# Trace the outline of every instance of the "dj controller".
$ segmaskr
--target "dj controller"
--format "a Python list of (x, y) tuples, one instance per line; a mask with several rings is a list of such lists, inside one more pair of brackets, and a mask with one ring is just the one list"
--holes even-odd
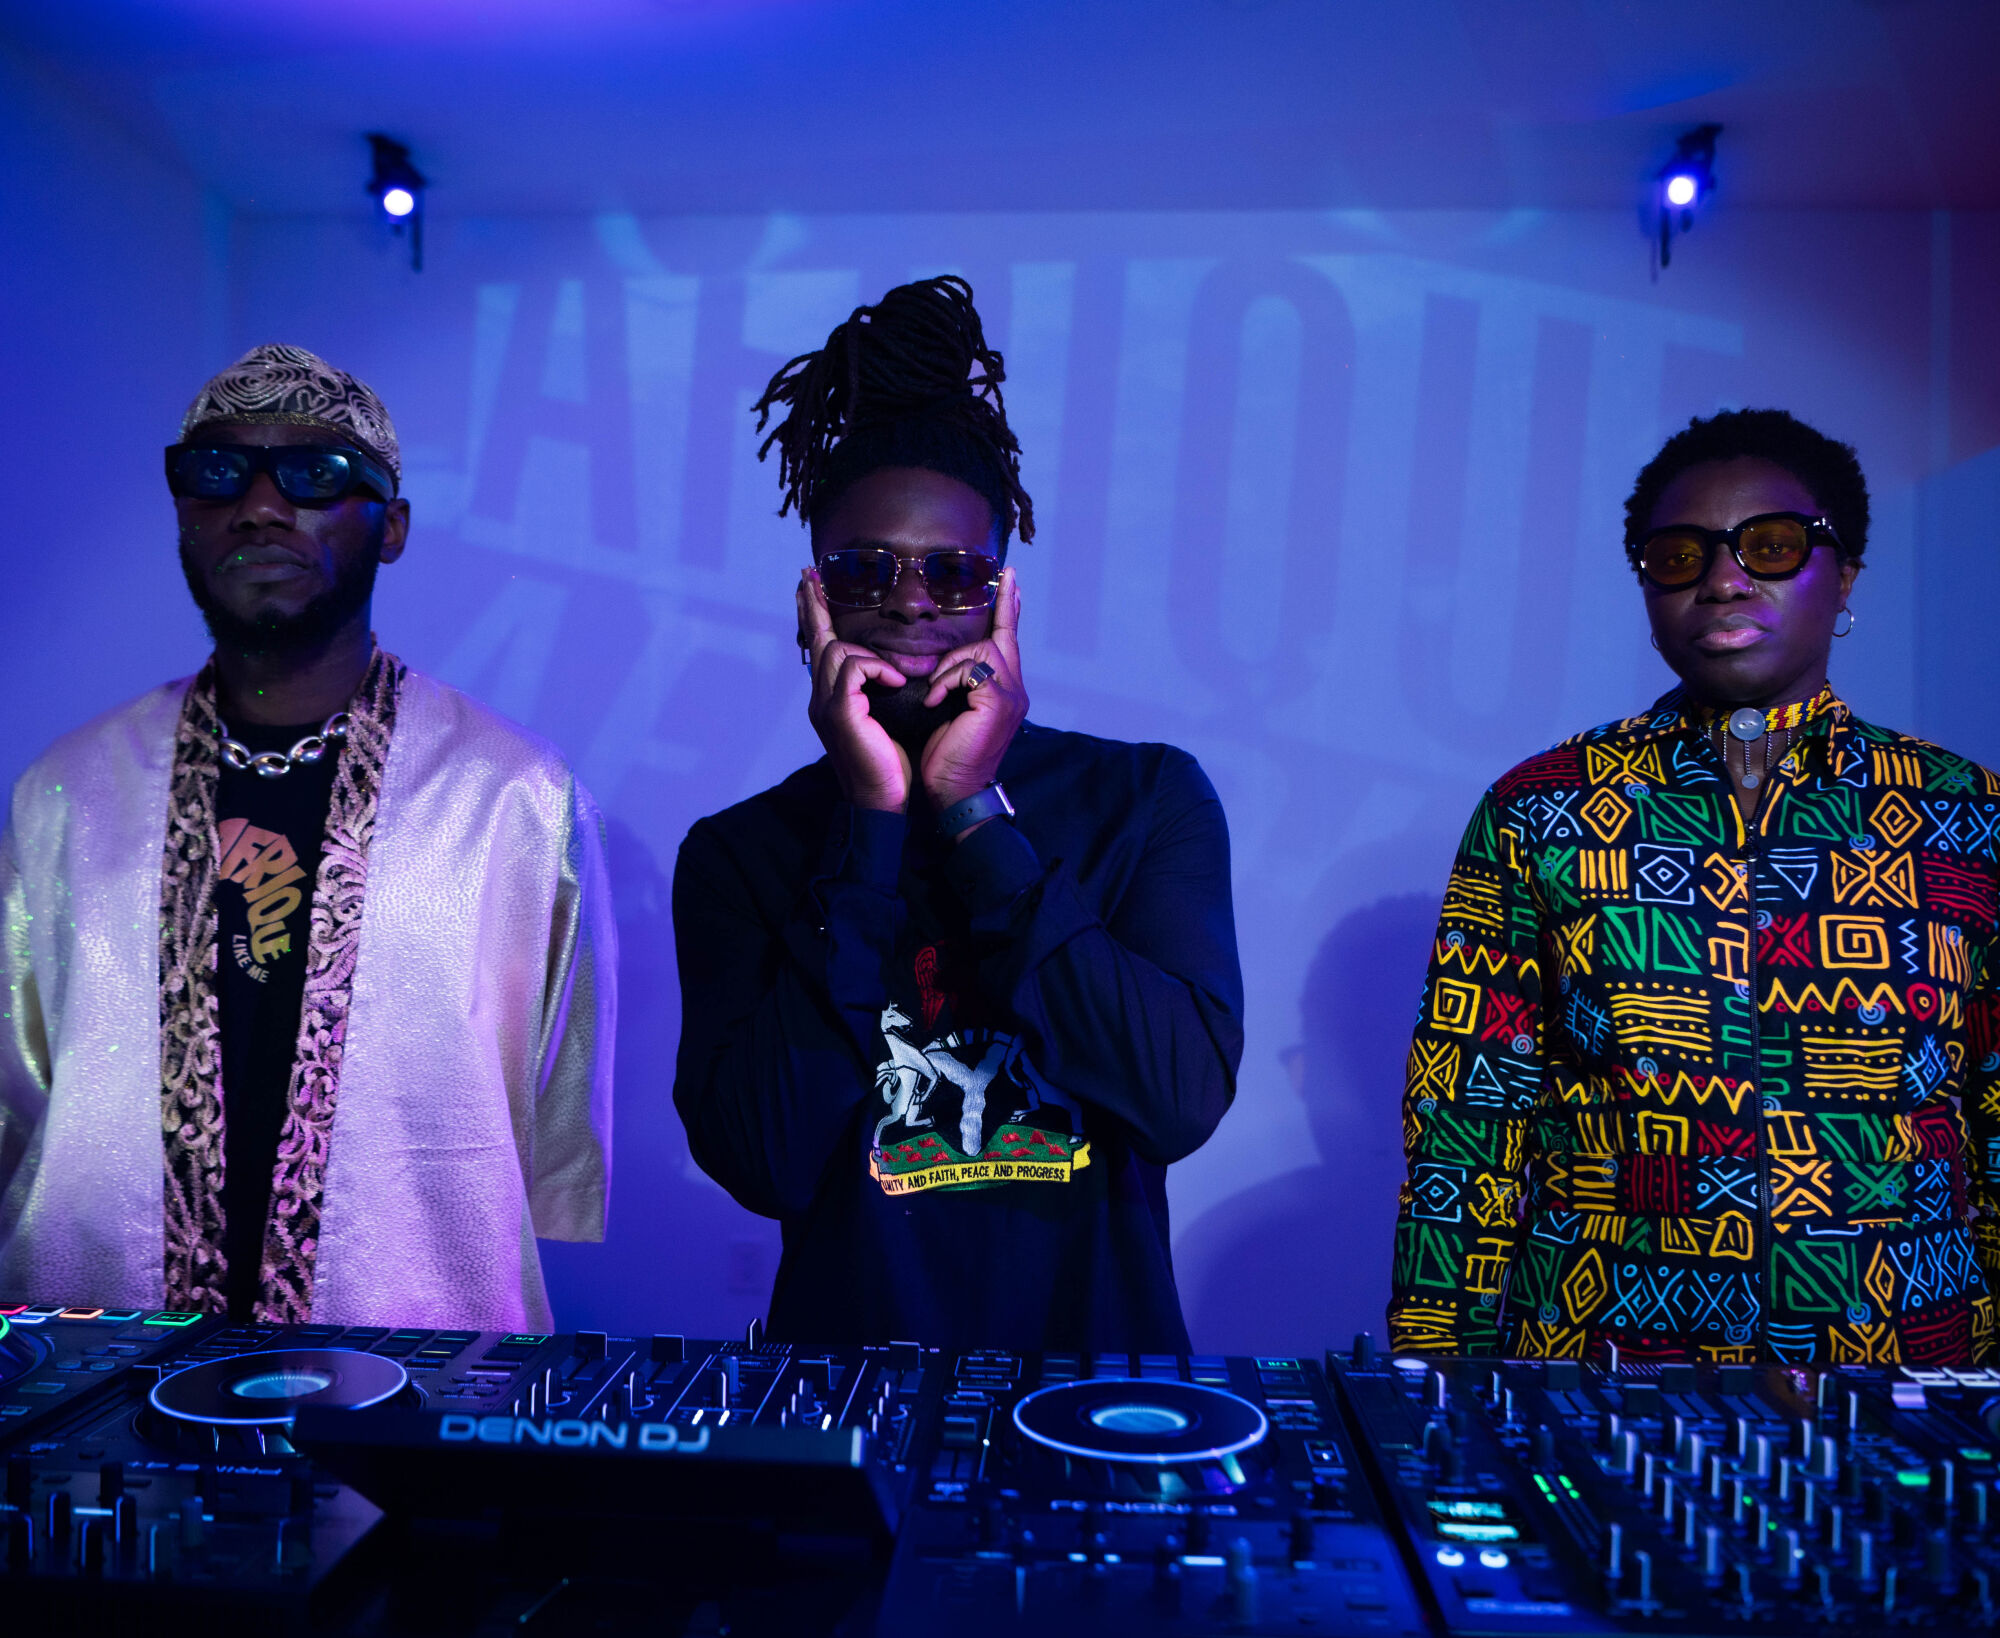
[(1322, 1359), (938, 1352), (910, 1344), (824, 1348), (744, 1342), (379, 1328), (239, 1327), (191, 1314), (0, 1302), (0, 1612), (88, 1631), (471, 1635), (569, 1633), (928, 1635), (1209, 1634), (1789, 1634), (1977, 1631), (1995, 1625), (2000, 1531), (2000, 1373), (1974, 1371), (1380, 1357), (1367, 1341)]

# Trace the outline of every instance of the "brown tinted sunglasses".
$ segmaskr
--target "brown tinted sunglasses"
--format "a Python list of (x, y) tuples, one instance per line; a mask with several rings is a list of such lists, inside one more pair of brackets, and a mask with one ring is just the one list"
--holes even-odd
[(1829, 545), (1838, 549), (1840, 542), (1828, 519), (1789, 511), (1756, 515), (1727, 530), (1709, 530), (1686, 524), (1670, 525), (1648, 532), (1632, 551), (1634, 566), (1645, 580), (1661, 590), (1683, 589), (1701, 583), (1711, 570), (1717, 549), (1726, 544), (1740, 567), (1754, 579), (1779, 581), (1799, 574), (1816, 546)]

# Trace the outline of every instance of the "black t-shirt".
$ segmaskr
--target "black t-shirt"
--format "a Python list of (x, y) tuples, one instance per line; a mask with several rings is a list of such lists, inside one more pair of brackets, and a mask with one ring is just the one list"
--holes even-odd
[[(320, 760), (272, 778), (222, 765), (216, 798), (219, 856), (217, 878), (219, 1017), (225, 1121), (224, 1250), (228, 1266), (226, 1287), (231, 1318), (246, 1319), (259, 1294), (262, 1242), (300, 1020), (312, 903), (339, 748), (332, 744)], [(286, 751), (321, 725), (289, 727), (230, 726), (231, 736), (253, 752)]]
[(1020, 813), (951, 843), (935, 837), (935, 818), (851, 809), (824, 760), (692, 829), (680, 853), (673, 895), (684, 1013), (674, 1093), (697, 1161), (744, 1205), (783, 1221), (785, 1246), (769, 1311), (771, 1336), (871, 1343), (910, 1338), (948, 1348), (1187, 1351), (1169, 1249), (1166, 1167), (1204, 1142), (1230, 1103), (1241, 1049), (1242, 987), (1234, 940), (1226, 827), (1218, 799), (1193, 759), (1169, 746), (1122, 744), (1023, 725), (999, 772)]

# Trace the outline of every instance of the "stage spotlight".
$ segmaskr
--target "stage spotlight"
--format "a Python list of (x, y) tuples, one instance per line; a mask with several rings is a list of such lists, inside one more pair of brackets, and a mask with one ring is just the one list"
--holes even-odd
[(412, 164), (407, 146), (379, 133), (368, 134), (373, 160), (373, 171), (366, 187), (398, 236), (409, 226), (413, 270), (421, 270), (423, 202), (427, 180)]
[(1710, 122), (1680, 135), (1673, 159), (1656, 174), (1653, 214), (1657, 217), (1657, 268), (1670, 266), (1672, 241), (1676, 232), (1684, 234), (1692, 228), (1695, 207), (1713, 193), (1715, 144), (1722, 126)]

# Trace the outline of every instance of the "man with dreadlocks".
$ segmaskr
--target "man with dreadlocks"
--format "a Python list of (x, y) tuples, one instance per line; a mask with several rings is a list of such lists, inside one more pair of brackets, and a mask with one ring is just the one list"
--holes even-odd
[(749, 1209), (782, 1220), (785, 1246), (768, 1317), (772, 1335), (830, 1341), (918, 1340), (954, 1349), (1187, 1351), (1169, 1252), (1165, 1168), (1204, 1143), (1231, 1102), (1243, 1038), (1225, 819), (1197, 763), (1175, 747), (1107, 741), (1029, 724), (1018, 642), (1020, 592), (1004, 561), (1010, 534), (1032, 539), (1033, 521), (1001, 395), (1002, 360), (985, 342), (969, 285), (949, 276), (895, 288), (776, 375), (757, 409), (787, 408), (777, 432), (786, 501), (809, 527), (814, 560), (797, 589), (798, 640), (811, 677), (808, 714), (827, 754), (765, 793), (695, 824), (682, 848), (673, 891), (684, 1010), (675, 1092), (696, 1160)]

